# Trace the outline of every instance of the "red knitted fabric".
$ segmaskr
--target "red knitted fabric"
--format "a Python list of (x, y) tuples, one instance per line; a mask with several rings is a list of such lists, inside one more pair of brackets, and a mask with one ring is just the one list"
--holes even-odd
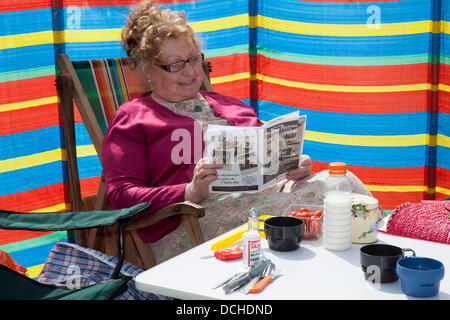
[(405, 203), (399, 206), (393, 211), (392, 215), (387, 224), (386, 229), (386, 233), (396, 235), (412, 238), (450, 244), (450, 220), (449, 216), (450, 208), (450, 201), (423, 201), (420, 203)]

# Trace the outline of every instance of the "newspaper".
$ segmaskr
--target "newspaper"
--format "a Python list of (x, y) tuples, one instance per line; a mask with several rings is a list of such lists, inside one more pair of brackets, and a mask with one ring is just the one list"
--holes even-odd
[(304, 135), (306, 123), (306, 115), (300, 116), (299, 112), (294, 112), (270, 120), (260, 127), (244, 127), (209, 125), (206, 134), (206, 152), (209, 162), (224, 164), (223, 168), (218, 170), (218, 179), (210, 184), (209, 189), (210, 193), (249, 192), (258, 192), (285, 178), (288, 171), (299, 167), (303, 146)]

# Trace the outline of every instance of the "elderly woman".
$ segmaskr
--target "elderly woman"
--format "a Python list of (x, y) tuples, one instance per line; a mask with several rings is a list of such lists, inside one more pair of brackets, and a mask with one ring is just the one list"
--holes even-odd
[[(118, 110), (104, 137), (102, 156), (108, 201), (112, 208), (123, 208), (142, 202), (152, 202), (152, 208), (149, 214), (171, 203), (188, 200), (203, 205), (207, 214), (200, 222), (205, 238), (209, 239), (241, 224), (246, 221), (251, 207), (255, 206), (265, 213), (280, 212), (291, 203), (308, 203), (321, 202), (323, 175), (310, 175), (312, 162), (309, 156), (302, 156), (299, 168), (289, 172), (286, 179), (260, 194), (208, 194), (208, 185), (216, 179), (216, 173), (223, 165), (208, 162), (206, 157), (194, 162), (195, 153), (191, 155), (191, 163), (180, 163), (172, 160), (172, 150), (179, 141), (173, 141), (172, 135), (176, 129), (186, 129), (194, 138), (196, 126), (204, 129), (209, 124), (237, 126), (261, 126), (254, 109), (231, 97), (212, 92), (199, 91), (203, 75), (202, 68), (203, 54), (191, 28), (186, 21), (184, 13), (161, 9), (146, 0), (130, 16), (122, 32), (122, 41), (128, 55), (145, 81), (151, 84), (152, 90), (122, 105)], [(180, 217), (173, 217), (140, 232), (140, 237), (151, 244), (159, 263), (189, 248), (190, 244), (183, 228), (178, 228), (182, 222)], [(354, 186), (363, 190), (359, 193), (368, 193), (360, 181), (354, 177)], [(180, 238), (186, 240), (184, 245), (178, 246)]]

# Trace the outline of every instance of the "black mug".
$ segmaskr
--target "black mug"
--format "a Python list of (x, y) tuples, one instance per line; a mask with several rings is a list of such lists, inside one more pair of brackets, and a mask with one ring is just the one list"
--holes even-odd
[(269, 248), (278, 251), (289, 251), (296, 250), (298, 247), (304, 232), (304, 223), (301, 219), (293, 217), (285, 216), (279, 216), (266, 219), (264, 225), (264, 230), (268, 244)]
[(360, 250), (360, 260), (362, 269), (366, 280), (378, 283), (390, 283), (398, 280), (398, 276), (396, 270), (397, 261), (405, 256), (405, 252), (410, 251), (414, 257), (416, 253), (411, 249), (407, 248), (403, 249), (392, 245), (384, 244), (372, 244), (364, 246)]

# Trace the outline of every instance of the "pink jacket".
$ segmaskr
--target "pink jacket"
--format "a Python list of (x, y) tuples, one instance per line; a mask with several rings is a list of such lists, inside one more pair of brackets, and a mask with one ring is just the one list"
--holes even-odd
[[(149, 214), (169, 204), (184, 201), (184, 193), (186, 185), (190, 182), (196, 162), (203, 156), (204, 144), (201, 130), (198, 125), (195, 133), (194, 128), (195, 122), (192, 118), (180, 115), (157, 103), (150, 96), (149, 92), (121, 105), (107, 130), (103, 141), (102, 158), (108, 203), (114, 209), (129, 207), (142, 202), (152, 202)], [(232, 126), (261, 126), (254, 109), (231, 97), (212, 92), (200, 92), (204, 95), (216, 116), (227, 119)], [(158, 224), (140, 231), (139, 234), (144, 241), (154, 242), (175, 229), (181, 222), (181, 217), (177, 216), (162, 221)], [(172, 134), (177, 130), (191, 137), (191, 162), (178, 164), (173, 162), (172, 149), (182, 141), (179, 137), (173, 141)]]

